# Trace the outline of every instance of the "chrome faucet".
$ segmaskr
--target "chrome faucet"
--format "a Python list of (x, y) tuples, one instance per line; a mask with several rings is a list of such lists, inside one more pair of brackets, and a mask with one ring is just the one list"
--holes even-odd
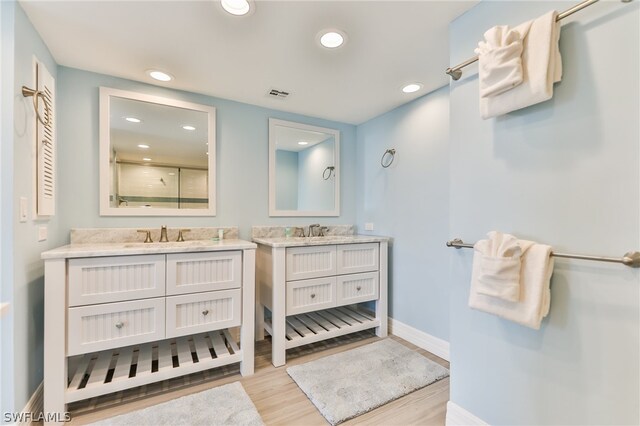
[(162, 225), (161, 230), (160, 238), (159, 242), (168, 242), (167, 231), (167, 227)]
[(309, 232), (308, 233), (308, 237), (312, 237), (315, 236), (313, 230), (316, 228), (320, 228), (320, 224), (310, 224), (308, 228)]

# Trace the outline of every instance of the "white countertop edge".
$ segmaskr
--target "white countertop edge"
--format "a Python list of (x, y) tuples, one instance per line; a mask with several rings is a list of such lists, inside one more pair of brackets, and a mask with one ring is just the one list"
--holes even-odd
[(166, 243), (104, 243), (70, 244), (46, 251), (41, 254), (42, 259), (78, 258), (87, 257), (112, 256), (147, 254), (179, 253), (236, 250), (256, 249), (257, 245), (248, 241), (236, 239), (227, 239), (220, 241), (211, 241), (207, 240), (197, 241), (187, 241), (183, 243), (170, 242)]
[(377, 242), (386, 242), (390, 241), (390, 237), (367, 235), (352, 235), (348, 236), (334, 236), (324, 240), (320, 237), (317, 239), (304, 239), (300, 237), (286, 238), (281, 237), (271, 238), (253, 238), (252, 241), (258, 244), (274, 247), (290, 247), (309, 246), (345, 244)]

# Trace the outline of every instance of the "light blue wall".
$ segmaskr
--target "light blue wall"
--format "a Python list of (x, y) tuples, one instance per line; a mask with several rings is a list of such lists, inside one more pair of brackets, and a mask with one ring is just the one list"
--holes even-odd
[(297, 210), (298, 206), (298, 151), (276, 150), (276, 172), (275, 176), (276, 182), (276, 208), (279, 210)]
[[(57, 65), (44, 44), (19, 5), (12, 1), (2, 2), (2, 191), (2, 300), (11, 303), (10, 313), (2, 319), (2, 409), (6, 411), (21, 410), (42, 380), (43, 370), (43, 340), (44, 330), (43, 307), (43, 265), (39, 255), (42, 251), (61, 244), (66, 238), (66, 233), (60, 227), (59, 214), (50, 220), (32, 220), (32, 212), (34, 200), (34, 178), (33, 155), (35, 143), (35, 116), (30, 98), (24, 98), (21, 93), (22, 85), (34, 87), (33, 55), (37, 57), (55, 77)], [(22, 195), (28, 199), (29, 219), (24, 223), (18, 222), (19, 200)], [(48, 241), (38, 243), (38, 230), (39, 226), (48, 226)]]
[[(638, 2), (627, 4), (616, 2), (599, 2), (564, 22), (561, 39), (564, 74), (552, 100), (494, 120), (481, 121), (478, 110), (478, 82), (475, 66), (465, 69), (463, 79), (451, 84), (450, 236), (472, 242), (484, 237), (486, 232), (495, 229), (552, 245), (556, 251), (615, 256), (640, 248), (639, 169), (639, 89), (640, 15)], [(620, 265), (557, 259), (552, 282), (551, 313), (537, 332), (467, 307), (472, 256), (471, 250), (450, 251), (451, 265), (451, 400), (492, 425), (507, 424), (639, 424), (640, 272)], [(451, 64), (467, 60), (485, 29), (497, 24), (517, 24), (555, 8), (563, 11), (575, 2), (482, 2), (450, 25)]]
[[(0, 302), (12, 303), (13, 299), (13, 264), (12, 247), (13, 223), (12, 219), (13, 175), (13, 85), (15, 2), (0, 2), (0, 111), (0, 224)], [(12, 348), (13, 332), (13, 317), (8, 315), (0, 319), (0, 413), (12, 410), (14, 406), (13, 387), (13, 351), (5, 348)]]
[[(362, 230), (366, 222), (374, 223), (375, 230), (369, 233), (393, 237), (390, 251), (389, 312), (391, 317), (419, 330), (445, 340), (449, 339), (449, 274), (448, 265), (449, 253), (445, 246), (449, 224), (448, 198), (449, 160), (448, 144), (449, 136), (449, 111), (448, 88), (445, 87), (358, 126), (358, 229)], [(379, 160), (387, 148), (395, 148), (397, 152), (395, 160), (389, 168), (383, 169)]]
[(303, 210), (314, 211), (333, 210), (335, 203), (335, 175), (325, 181), (323, 174), (327, 166), (334, 166), (334, 151), (335, 143), (333, 137), (329, 139), (299, 152), (298, 159), (298, 209)]
[[(356, 172), (355, 167), (356, 151), (355, 126), (278, 111), (208, 96), (172, 90), (109, 76), (63, 67), (58, 67), (58, 94), (60, 113), (58, 120), (60, 183), (61, 190), (58, 198), (64, 218), (64, 227), (158, 227), (164, 224), (171, 226), (239, 226), (241, 238), (250, 238), (251, 225), (282, 224), (304, 225), (316, 222), (324, 224), (350, 224), (356, 221)], [(168, 218), (156, 217), (100, 217), (98, 198), (98, 89), (102, 86), (135, 91), (215, 106), (217, 111), (217, 217)], [(341, 157), (343, 166), (341, 216), (332, 218), (268, 218), (268, 121), (270, 117), (341, 130)]]

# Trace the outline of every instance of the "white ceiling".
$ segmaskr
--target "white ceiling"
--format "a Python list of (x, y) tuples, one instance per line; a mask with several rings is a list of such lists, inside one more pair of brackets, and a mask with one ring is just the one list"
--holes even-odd
[[(208, 114), (204, 112), (111, 96), (110, 117), (111, 148), (116, 151), (120, 160), (140, 162), (145, 158), (152, 158), (152, 163), (169, 164), (180, 166), (190, 166), (207, 167), (208, 161), (207, 153), (208, 149), (208, 131), (207, 126)], [(141, 123), (133, 123), (126, 120), (127, 116), (139, 119)], [(193, 126), (196, 130), (186, 130), (181, 127), (185, 125)], [(139, 144), (149, 145), (146, 149), (138, 147)]]
[[(298, 152), (312, 147), (317, 144), (327, 140), (333, 137), (331, 134), (324, 133), (284, 126), (275, 125), (274, 133), (276, 149)], [(300, 141), (307, 142), (307, 145), (299, 145)]]
[[(356, 124), (361, 123), (448, 83), (444, 70), (448, 65), (448, 23), (479, 1), (372, 1), (255, 1), (253, 12), (243, 17), (232, 16), (224, 11), (217, 0), (195, 1), (42, 1), (22, 0), (21, 4), (58, 63), (62, 65), (239, 101), (271, 108)], [(346, 44), (335, 50), (321, 49), (316, 40), (319, 31), (335, 27), (348, 35)], [(176, 76), (173, 82), (159, 84), (145, 75), (145, 69), (160, 68)], [(406, 83), (420, 81), (425, 87), (412, 95), (400, 91)], [(292, 93), (287, 99), (270, 99), (267, 93), (272, 87)]]

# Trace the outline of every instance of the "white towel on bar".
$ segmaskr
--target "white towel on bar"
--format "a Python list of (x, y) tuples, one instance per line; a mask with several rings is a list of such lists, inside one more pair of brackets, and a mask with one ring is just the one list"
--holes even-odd
[(550, 305), (550, 282), (554, 263), (551, 254), (552, 250), (550, 246), (523, 240), (517, 240), (523, 251), (521, 260), (520, 281), (520, 294), (519, 301), (515, 302), (509, 301), (479, 293), (477, 288), (478, 278), (482, 272), (482, 255), (476, 250), (474, 254), (472, 276), (469, 300), (469, 307), (496, 315), (534, 329), (539, 329), (543, 318), (549, 313)]
[(562, 63), (559, 49), (560, 23), (556, 22), (557, 12), (551, 11), (534, 20), (526, 22), (513, 29), (522, 36), (523, 44), (522, 60), (523, 82), (509, 90), (493, 96), (480, 98), (480, 112), (483, 119), (499, 116), (520, 109), (548, 100), (553, 96), (553, 84), (561, 80), (562, 74)]
[(480, 273), (474, 277), (477, 281), (473, 284), (478, 293), (513, 302), (520, 301), (520, 281), (521, 259), (522, 254), (529, 246), (528, 242), (519, 242), (516, 237), (496, 231), (488, 232), (488, 239), (479, 241), (474, 245), (475, 255), (480, 257)]
[[(524, 35), (517, 30), (511, 29), (507, 26), (496, 26), (485, 32), (484, 37), (485, 41), (480, 41), (475, 51), (479, 56), (479, 85), (481, 98), (495, 96), (513, 88), (523, 82), (523, 72), (521, 55), (523, 51), (523, 41)], [(526, 34), (530, 28), (524, 27), (519, 30)]]

